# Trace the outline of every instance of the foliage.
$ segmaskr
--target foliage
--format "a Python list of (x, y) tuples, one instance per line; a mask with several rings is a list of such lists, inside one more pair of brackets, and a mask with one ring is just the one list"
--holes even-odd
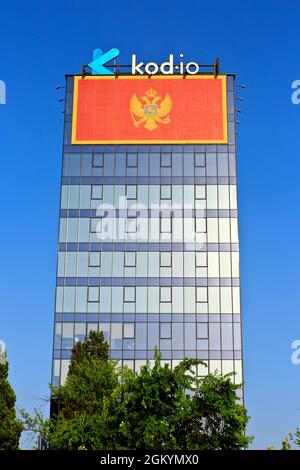
[(281, 441), (281, 450), (289, 450), (296, 449), (296, 448), (300, 449), (300, 429), (298, 428), (294, 434), (292, 433), (289, 434), (286, 438)]
[(65, 385), (52, 390), (53, 399), (57, 404), (57, 413), (44, 422), (39, 414), (32, 418), (23, 414), (27, 430), (40, 433), (48, 442), (51, 449), (75, 449), (79, 450), (150, 449), (186, 450), (203, 449), (239, 449), (247, 447), (251, 439), (244, 434), (248, 418), (245, 408), (238, 402), (237, 391), (240, 387), (233, 384), (231, 375), (209, 374), (203, 378), (197, 378), (192, 372), (201, 361), (186, 358), (172, 371), (167, 364), (162, 364), (160, 354), (156, 350), (154, 365), (146, 364), (138, 373), (126, 368), (122, 369), (117, 367), (117, 362), (108, 360), (108, 347), (104, 340), (103, 334), (91, 332), (87, 339), (73, 348), (71, 364)]
[[(281, 441), (281, 445), (280, 450), (290, 451), (291, 450), (300, 449), (300, 430), (298, 427), (296, 431), (293, 435), (293, 433), (289, 433), (286, 438), (285, 438)], [(272, 445), (267, 448), (267, 450), (275, 450), (275, 447)]]
[(76, 343), (72, 350), (72, 354), (69, 369), (69, 375), (76, 373), (76, 369), (86, 362), (90, 362), (95, 359), (101, 361), (107, 362), (109, 358), (109, 347), (107, 343), (104, 338), (103, 332), (98, 333), (94, 331), (90, 331), (88, 337), (84, 340)]
[(16, 397), (12, 388), (8, 381), (8, 373), (9, 367), (7, 362), (3, 363), (0, 363), (0, 436), (0, 450), (17, 450), (18, 448), (20, 436), (23, 429), (21, 422), (17, 419), (15, 407)]

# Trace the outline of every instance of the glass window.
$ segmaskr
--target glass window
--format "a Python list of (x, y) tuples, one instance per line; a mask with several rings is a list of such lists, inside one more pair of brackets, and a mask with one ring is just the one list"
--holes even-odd
[(207, 253), (205, 252), (196, 252), (196, 267), (206, 267), (207, 265)]
[(135, 217), (128, 217), (126, 223), (126, 232), (129, 233), (136, 233), (137, 229), (137, 218)]
[(195, 156), (195, 166), (198, 167), (204, 167), (205, 165), (205, 154), (203, 153), (196, 153)]
[(161, 287), (160, 290), (160, 302), (171, 302), (171, 287)]
[(160, 255), (160, 266), (163, 267), (171, 267), (172, 263), (172, 256), (171, 252), (161, 252)]
[(99, 291), (100, 291), (99, 287), (88, 287), (88, 302), (99, 302)]
[(160, 338), (171, 338), (171, 323), (160, 323)]
[(122, 323), (112, 323), (111, 326), (111, 349), (118, 350), (122, 349)]
[(102, 199), (103, 195), (103, 187), (100, 185), (93, 185), (92, 188), (92, 199)]
[(136, 265), (136, 252), (125, 252), (125, 257), (124, 259), (125, 267), (135, 267)]
[(183, 350), (183, 323), (178, 323), (174, 322), (173, 324), (172, 322), (172, 349), (175, 350), (179, 351)]
[(195, 198), (198, 199), (205, 199), (206, 197), (206, 193), (205, 186), (203, 185), (197, 185), (195, 188)]
[(172, 229), (172, 225), (171, 220), (172, 220), (171, 218), (167, 218), (161, 217), (160, 220), (160, 232), (163, 233), (171, 233)]
[(162, 153), (160, 159), (161, 168), (162, 167), (171, 167), (171, 153)]
[(148, 349), (153, 353), (155, 346), (158, 346), (159, 342), (159, 324), (157, 323), (148, 323)]
[(102, 331), (104, 335), (105, 341), (109, 342), (110, 338), (110, 323), (106, 322), (108, 323), (99, 323), (99, 331)]
[[(160, 350), (163, 351), (170, 351), (171, 349), (171, 339), (161, 339), (160, 342)], [(165, 364), (165, 361), (164, 362)]]
[(207, 288), (205, 287), (197, 287), (196, 290), (196, 301), (199, 302), (207, 302)]
[(129, 199), (136, 199), (137, 197), (137, 186), (135, 185), (130, 185), (126, 186), (126, 197)]
[(104, 163), (103, 154), (99, 154), (95, 153), (94, 155), (93, 153), (93, 167), (103, 167), (104, 165)]
[(136, 349), (139, 350), (144, 350), (146, 349), (147, 341), (147, 323), (136, 323)]
[(160, 195), (161, 199), (171, 199), (171, 186), (169, 185), (162, 185), (160, 188)]
[(134, 338), (134, 323), (124, 323), (124, 338)]
[(54, 347), (55, 349), (59, 349), (61, 348), (62, 330), (62, 323), (55, 323), (55, 332)]
[(79, 341), (83, 341), (85, 339), (86, 335), (86, 323), (75, 323), (75, 334), (74, 339), (75, 343)]
[(90, 252), (89, 255), (89, 266), (92, 267), (97, 267), (101, 266), (101, 253), (99, 252)]
[(129, 153), (128, 155), (127, 153), (127, 167), (137, 167), (137, 154), (133, 153)]
[(204, 338), (208, 338), (208, 324), (206, 323), (198, 323), (197, 326), (197, 338), (204, 339)]
[(90, 232), (93, 233), (101, 233), (102, 229), (102, 219), (91, 218), (90, 221)]
[(80, 163), (81, 161), (80, 154), (77, 154), (73, 153), (75, 154), (70, 154), (70, 164), (69, 175), (72, 176), (80, 176)]
[(84, 153), (82, 154), (81, 171), (81, 176), (91, 176), (92, 158), (92, 154), (88, 153)]
[(124, 286), (124, 295), (123, 293), (124, 298), (124, 302), (135, 302), (136, 293), (135, 291), (135, 287), (130, 287), (126, 286), (125, 288)]
[(206, 231), (206, 219), (204, 218), (196, 218), (195, 221), (196, 229), (196, 233), (205, 233)]

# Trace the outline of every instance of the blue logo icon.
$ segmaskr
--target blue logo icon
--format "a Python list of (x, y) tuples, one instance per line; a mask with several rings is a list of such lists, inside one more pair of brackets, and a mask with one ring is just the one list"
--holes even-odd
[(120, 55), (120, 53), (119, 49), (115, 48), (114, 48), (103, 54), (101, 49), (94, 49), (93, 54), (93, 61), (87, 65), (92, 69), (92, 74), (95, 75), (112, 75), (115, 73), (114, 72), (103, 66)]

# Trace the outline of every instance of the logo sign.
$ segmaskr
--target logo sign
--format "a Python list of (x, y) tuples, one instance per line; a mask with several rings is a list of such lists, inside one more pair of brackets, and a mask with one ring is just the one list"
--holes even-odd
[(93, 61), (87, 65), (92, 69), (92, 74), (95, 75), (114, 75), (114, 72), (103, 66), (120, 55), (120, 53), (119, 49), (115, 48), (114, 48), (103, 54), (102, 50), (100, 49), (95, 49), (93, 52)]
[[(174, 73), (183, 75), (184, 74), (194, 75), (199, 73), (200, 69), (199, 65), (195, 62), (191, 62), (184, 64), (182, 60), (180, 60), (179, 65), (174, 65), (174, 55), (172, 54), (169, 55), (169, 59), (160, 65), (154, 62), (150, 62), (146, 64), (143, 62), (137, 62), (137, 57), (134, 53), (132, 56), (132, 62), (131, 71), (132, 75), (137, 75), (135, 74), (143, 75), (144, 73), (148, 75), (162, 74), (163, 75), (173, 75)], [(184, 58), (183, 54), (180, 54), (180, 59)]]
[(153, 75), (149, 81), (148, 75), (136, 76), (119, 75), (118, 79), (113, 76), (96, 76), (91, 75), (74, 77), (74, 88), (72, 130), (72, 144), (91, 144), (162, 143), (227, 143), (227, 114), (226, 91), (226, 75), (206, 75), (188, 75), (184, 78), (180, 75)]
[[(174, 55), (170, 53), (168, 60), (159, 65), (155, 62), (144, 63), (143, 61), (138, 62), (136, 54), (132, 55), (131, 71), (132, 75), (153, 75), (157, 74), (168, 75), (178, 74), (183, 75), (185, 74), (192, 75), (199, 73), (201, 67), (195, 62), (190, 62), (185, 65), (183, 61), (184, 55), (182, 54), (179, 55), (180, 60), (178, 65), (174, 65)], [(121, 55), (119, 49), (114, 48), (103, 54), (102, 49), (95, 49), (93, 52), (93, 61), (87, 65), (92, 69), (92, 75), (112, 75), (115, 73), (104, 65)]]

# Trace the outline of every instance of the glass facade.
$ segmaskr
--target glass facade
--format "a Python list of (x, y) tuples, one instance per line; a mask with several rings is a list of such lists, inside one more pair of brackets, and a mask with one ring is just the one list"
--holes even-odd
[(72, 346), (91, 330), (103, 331), (110, 346), (111, 357), (136, 370), (148, 360), (153, 361), (155, 345), (161, 351), (163, 360), (174, 367), (184, 357), (199, 358), (206, 362), (208, 367), (199, 366), (197, 373), (202, 376), (209, 371), (236, 372), (236, 382), (242, 382), (242, 360), (239, 259), (235, 131), (234, 88), (234, 76), (227, 75), (228, 144), (211, 145), (71, 145), (73, 76), (67, 76), (65, 124), (61, 192), (52, 378), (52, 384), (56, 386), (65, 381)]

